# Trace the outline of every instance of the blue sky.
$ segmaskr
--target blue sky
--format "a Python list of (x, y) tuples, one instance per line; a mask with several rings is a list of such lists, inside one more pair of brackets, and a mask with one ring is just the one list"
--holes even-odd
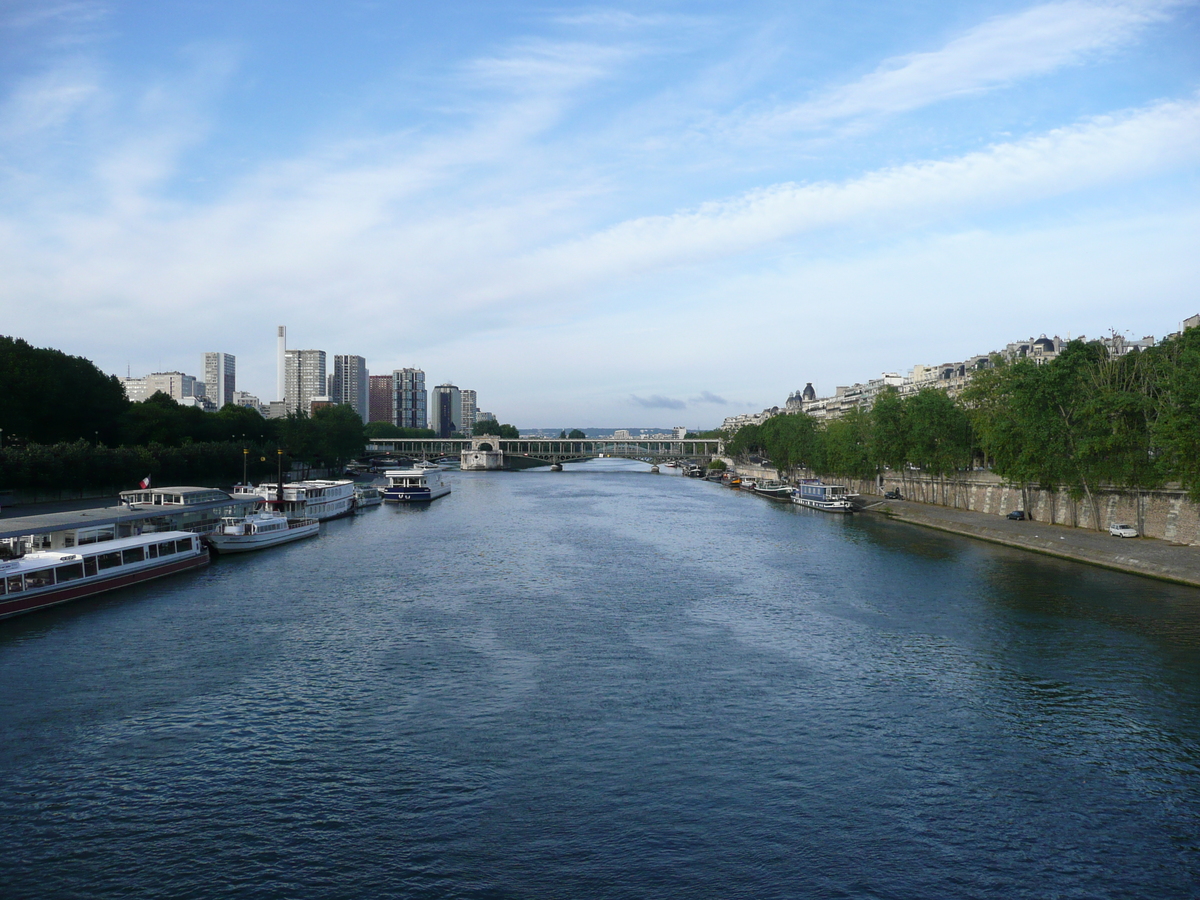
[(658, 423), (710, 428), (727, 416), (776, 404), (811, 380), (820, 392), (919, 364), (953, 361), (1038, 334), (1163, 336), (1200, 306), (1200, 17), (1197, 2), (644, 3), (621, 5), (480, 3), (11, 0), (0, 6), (0, 332), (88, 357), (112, 374), (199, 370), (204, 350), (236, 353), (240, 388), (274, 400), (275, 325), (288, 325), (289, 347), (365, 355), (373, 372), (418, 365), (431, 385), (447, 381), (478, 390), (480, 406), (521, 427)]

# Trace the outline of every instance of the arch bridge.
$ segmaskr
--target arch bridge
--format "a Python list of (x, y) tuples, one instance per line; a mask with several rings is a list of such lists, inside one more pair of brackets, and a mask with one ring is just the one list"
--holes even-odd
[(674, 460), (697, 459), (710, 459), (722, 453), (723, 441), (719, 439), (663, 439), (607, 438), (590, 439), (526, 438), (510, 439), (482, 435), (469, 438), (376, 438), (368, 442), (366, 452), (372, 454), (391, 454), (404, 457), (436, 458), (457, 455), (464, 463), (464, 468), (522, 468), (607, 457), (641, 460), (653, 464)]

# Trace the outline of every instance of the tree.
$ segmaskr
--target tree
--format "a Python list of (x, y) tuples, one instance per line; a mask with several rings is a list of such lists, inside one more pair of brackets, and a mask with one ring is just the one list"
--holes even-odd
[(476, 436), (481, 435), (495, 435), (500, 427), (498, 422), (494, 419), (482, 419), (475, 422), (472, 429), (472, 434)]
[(559, 438), (562, 439), (566, 439), (567, 437), (567, 433), (565, 430), (561, 430), (560, 433)]
[(519, 431), (516, 427), (510, 424), (501, 424), (497, 431), (498, 436), (503, 439), (519, 439), (520, 436)]
[(120, 382), (113, 376), (106, 376), (89, 360), (47, 348), (35, 348), (22, 339), (0, 336), (0, 382), (3, 386), (4, 400), (0, 405), (0, 425), (7, 439), (43, 444), (80, 440), (116, 443), (119, 416), (130, 406)]
[(567, 436), (570, 440), (587, 440), (587, 435), (581, 430), (577, 428), (571, 430)]
[(350, 405), (340, 404), (329, 407), (317, 408), (312, 417), (317, 434), (317, 452), (321, 460), (328, 465), (340, 466), (363, 452), (366, 440), (361, 416)]

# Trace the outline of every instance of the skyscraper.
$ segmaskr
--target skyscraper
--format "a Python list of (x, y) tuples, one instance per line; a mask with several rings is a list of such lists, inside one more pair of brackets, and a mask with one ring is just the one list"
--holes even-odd
[(369, 422), (387, 422), (395, 424), (394, 377), (390, 375), (369, 375)]
[(277, 329), (277, 400), (283, 402), (286, 398), (286, 326), (280, 325)]
[(458, 387), (448, 383), (434, 387), (431, 405), (431, 422), (430, 426), (436, 433), (438, 437), (447, 438), (457, 431), (461, 433), (462, 423), (462, 408), (461, 393)]
[(329, 380), (329, 395), (333, 403), (349, 405), (359, 414), (365, 424), (368, 420), (369, 409), (368, 376), (365, 358), (355, 355), (335, 355), (333, 372)]
[(393, 370), (394, 386), (394, 421), (397, 426), (407, 428), (427, 428), (427, 393), (425, 387), (425, 374), (423, 370), (412, 368)]
[(205, 352), (203, 369), (206, 396), (220, 409), (226, 404), (234, 402), (233, 395), (236, 390), (236, 363), (234, 355), (218, 352)]
[(463, 389), (461, 393), (461, 404), (462, 408), (460, 428), (460, 432), (467, 436), (471, 435), (476, 418), (477, 408), (477, 395), (475, 390)]
[(285, 350), (285, 388), (284, 395), (285, 409), (287, 413), (303, 412), (308, 415), (311, 411), (312, 398), (323, 396), (327, 387), (326, 374), (326, 352), (319, 350)]

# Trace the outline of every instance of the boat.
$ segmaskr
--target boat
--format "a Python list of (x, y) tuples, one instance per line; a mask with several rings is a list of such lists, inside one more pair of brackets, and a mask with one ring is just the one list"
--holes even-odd
[(743, 477), (740, 486), (740, 490), (745, 490), (754, 491), (756, 487), (756, 482), (754, 479)]
[(221, 526), (217, 531), (208, 534), (203, 537), (215, 553), (224, 554), (257, 550), (309, 537), (316, 537), (319, 533), (319, 522), (313, 518), (290, 519), (285, 515), (269, 511), (259, 511), (245, 516), (223, 518)]
[(389, 482), (382, 489), (383, 500), (391, 502), (429, 502), (451, 492), (450, 484), (444, 482), (440, 473), (426, 468), (388, 470), (383, 473)]
[(440, 468), (437, 463), (423, 459), (413, 464), (413, 468), (430, 470)]
[(378, 486), (371, 484), (356, 484), (354, 490), (355, 498), (354, 502), (356, 510), (381, 505), (382, 501), (382, 495)]
[(756, 483), (754, 490), (755, 493), (769, 498), (786, 502), (791, 500), (793, 495), (793, 491), (792, 487), (779, 481), (770, 480)]
[(740, 489), (742, 484), (742, 481), (739, 475), (735, 475), (730, 478), (728, 483), (731, 488)]
[(104, 541), (67, 551), (47, 550), (22, 553), (0, 561), (0, 619), (41, 609), (204, 566), (210, 562), (209, 551), (198, 535), (183, 531), (162, 531)]
[(281, 513), (290, 518), (313, 518), (319, 521), (326, 521), (348, 515), (354, 511), (355, 483), (351, 480), (335, 480), (313, 479), (304, 481), (285, 483), (264, 483), (257, 486), (235, 487), (234, 497), (252, 495), (264, 499), (272, 511)]
[(800, 505), (829, 512), (842, 513), (850, 513), (852, 509), (851, 497), (857, 496), (843, 485), (825, 484), (818, 481), (803, 481), (796, 486), (792, 493), (792, 501)]

